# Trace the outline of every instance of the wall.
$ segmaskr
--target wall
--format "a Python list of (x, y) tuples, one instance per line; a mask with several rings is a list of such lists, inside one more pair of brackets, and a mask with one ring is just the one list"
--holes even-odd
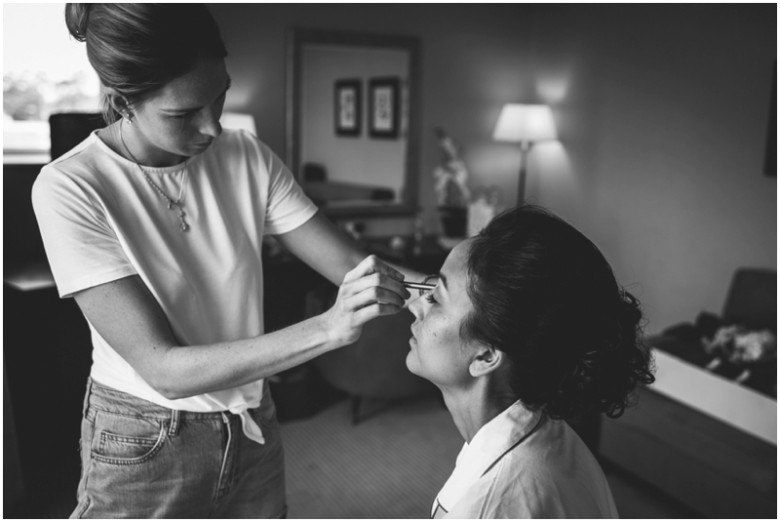
[(651, 320), (650, 331), (684, 320), (693, 320), (701, 309), (720, 313), (731, 274), (739, 266), (777, 267), (777, 180), (763, 175), (767, 122), (776, 52), (776, 6), (625, 6), (551, 8), (537, 15), (534, 32), (536, 77), (541, 83), (547, 78), (567, 78), (567, 98), (555, 103), (561, 118), (561, 140), (568, 156), (568, 174), (537, 179), (532, 195), (578, 224), (605, 252), (620, 280), (639, 295)]
[[(602, 248), (620, 280), (644, 302), (650, 333), (675, 322), (694, 319), (699, 310), (720, 311), (731, 273), (739, 266), (776, 267), (776, 179), (763, 176), (762, 171), (773, 65), (776, 59), (776, 7), (772, 5), (443, 5), (299, 5), (213, 4), (211, 8), (225, 33), (233, 84), (227, 108), (252, 112), (257, 118), (259, 136), (282, 155), (284, 150), (285, 28), (295, 26), (398, 33), (422, 38), (422, 137), (420, 167), (420, 196), (427, 230), (438, 231), (430, 172), (440, 159), (432, 129), (440, 125), (464, 146), (475, 185), (497, 184), (512, 205), (518, 164), (517, 149), (491, 142), (492, 129), (503, 102), (550, 102), (559, 126), (560, 142), (538, 146), (532, 153), (527, 191), (529, 201), (548, 206), (584, 231)], [(371, 223), (368, 231), (392, 234), (411, 230), (409, 220), (384, 220)]]

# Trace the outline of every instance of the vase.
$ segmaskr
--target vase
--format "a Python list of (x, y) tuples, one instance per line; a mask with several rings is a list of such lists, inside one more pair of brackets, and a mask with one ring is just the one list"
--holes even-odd
[(439, 206), (438, 209), (442, 224), (443, 236), (451, 238), (461, 238), (466, 236), (467, 221), (468, 209), (465, 207), (451, 206)]

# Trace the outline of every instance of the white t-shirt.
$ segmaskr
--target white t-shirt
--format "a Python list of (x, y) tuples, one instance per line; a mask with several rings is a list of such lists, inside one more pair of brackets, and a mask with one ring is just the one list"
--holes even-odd
[[(138, 273), (162, 308), (178, 341), (184, 345), (208, 344), (257, 336), (263, 333), (263, 278), (261, 250), (264, 234), (280, 234), (293, 230), (309, 220), (317, 210), (276, 155), (250, 133), (226, 129), (204, 152), (176, 166), (144, 169), (170, 197), (182, 196), (189, 230), (181, 232), (177, 209), (172, 210), (146, 179), (136, 164), (115, 153), (93, 132), (87, 139), (65, 155), (44, 167), (33, 185), (33, 204), (48, 258), (61, 298), (94, 286)], [(154, 390), (99, 334), (90, 323), (93, 351), (92, 378), (100, 383), (169, 408), (195, 412), (230, 411), (241, 414), (244, 425), (251, 420), (245, 409), (258, 406), (262, 397), (262, 380), (230, 389), (170, 401)]]
[(618, 514), (609, 486), (597, 461), (579, 437), (564, 421), (554, 420), (528, 410), (518, 401), (482, 427), (470, 442), (466, 443), (457, 457), (455, 469), (433, 503), (431, 515), (441, 518), (617, 518)]

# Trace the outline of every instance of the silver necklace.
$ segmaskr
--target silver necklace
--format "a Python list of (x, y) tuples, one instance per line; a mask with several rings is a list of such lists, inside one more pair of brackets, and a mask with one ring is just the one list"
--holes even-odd
[(120, 120), (119, 133), (120, 140), (124, 150), (127, 154), (138, 167), (147, 181), (162, 197), (167, 203), (168, 209), (176, 211), (180, 220), (180, 231), (185, 232), (190, 228), (185, 219), (186, 213), (184, 209), (182, 201), (187, 179), (186, 173), (181, 187), (179, 197), (175, 200), (164, 191), (148, 174), (130, 151), (125, 142), (122, 130), (124, 120)]

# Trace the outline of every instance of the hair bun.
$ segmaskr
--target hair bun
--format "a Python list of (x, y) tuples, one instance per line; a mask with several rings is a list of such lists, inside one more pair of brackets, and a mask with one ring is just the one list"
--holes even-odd
[(90, 8), (91, 4), (83, 3), (68, 3), (66, 6), (65, 13), (66, 25), (71, 35), (77, 40), (83, 43), (86, 39)]

